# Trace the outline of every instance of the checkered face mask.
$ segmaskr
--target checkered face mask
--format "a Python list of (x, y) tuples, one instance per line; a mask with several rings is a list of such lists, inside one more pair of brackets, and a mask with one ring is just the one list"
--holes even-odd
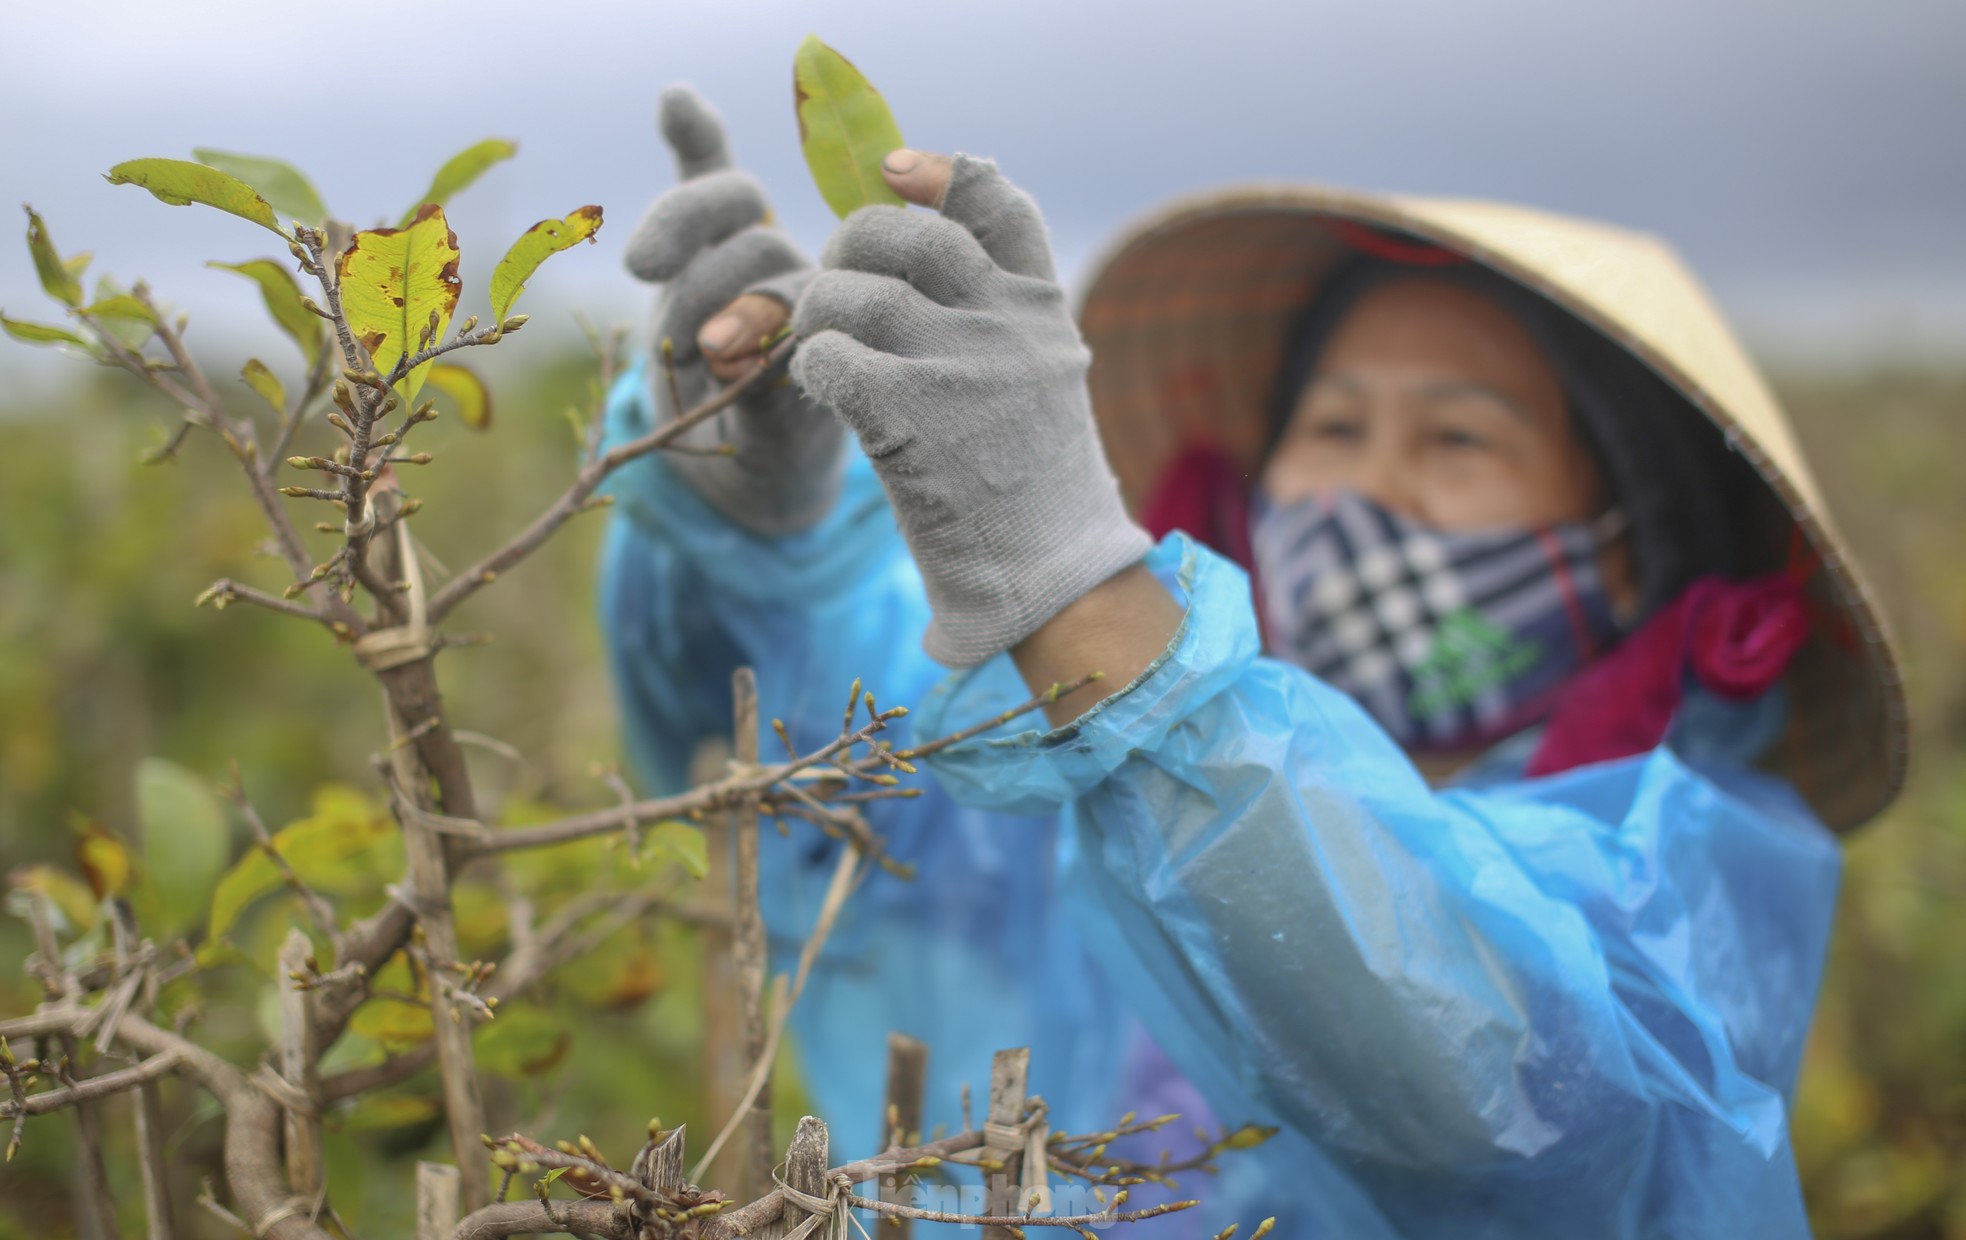
[(1460, 748), (1492, 742), (1544, 717), (1561, 683), (1608, 644), (1617, 631), (1597, 563), (1597, 550), (1623, 530), (1623, 517), (1614, 510), (1588, 524), (1462, 533), (1434, 529), (1393, 514), (1361, 495), (1346, 490), (1276, 506), (1258, 496), (1252, 510), (1252, 547), (1271, 653), (1309, 671), (1359, 701), (1402, 746), (1416, 750)]

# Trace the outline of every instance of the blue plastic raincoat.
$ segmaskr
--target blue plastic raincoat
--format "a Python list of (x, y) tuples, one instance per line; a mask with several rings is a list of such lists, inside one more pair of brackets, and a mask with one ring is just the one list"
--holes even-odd
[[(993, 1050), (1025, 1044), (1056, 1129), (1103, 1129), (1127, 1109), (1189, 1117), (1130, 1153), (1192, 1153), (1191, 1126), (1278, 1125), (1279, 1136), (1180, 1182), (1204, 1207), (1147, 1225), (1191, 1237), (1277, 1215), (1277, 1237), (1797, 1237), (1808, 1232), (1785, 1122), (1827, 941), (1839, 865), (1837, 842), (1787, 786), (1746, 768), (1780, 703), (1739, 709), (1695, 697), (1666, 746), (1646, 756), (1527, 781), (1507, 750), (1480, 764), (1479, 786), (1432, 791), (1393, 742), (1347, 698), (1295, 667), (1262, 657), (1246, 580), (1236, 567), (1176, 534), (1147, 561), (1185, 606), (1185, 620), (1164, 655), (1131, 685), (1069, 727), (1048, 732), (1028, 718), (935, 758), (923, 798), (869, 805), (871, 823), (918, 872), (913, 882), (877, 871), (848, 904), (792, 1021), (813, 1095), (842, 1157), (869, 1152), (879, 1136), (886, 1031), (903, 1030), (931, 1046), (927, 1124), (958, 1125), (961, 1082), (986, 1083)], [(920, 649), (928, 605), (876, 478), (856, 451), (837, 510), (812, 532), (770, 541), (736, 530), (651, 457), (617, 474), (600, 604), (634, 768), (649, 792), (679, 789), (695, 743), (728, 732), (730, 671), (755, 666), (765, 718), (782, 718), (803, 750), (836, 736), (849, 682), (857, 675), (886, 703), (915, 706), (900, 737), (943, 735), (1029, 697), (1006, 656), (953, 678)], [(764, 832), (764, 903), (778, 969), (789, 966), (812, 923), (839, 846), (798, 823), (786, 838)], [(611, 443), (648, 429), (643, 374), (624, 375), (608, 409)]]

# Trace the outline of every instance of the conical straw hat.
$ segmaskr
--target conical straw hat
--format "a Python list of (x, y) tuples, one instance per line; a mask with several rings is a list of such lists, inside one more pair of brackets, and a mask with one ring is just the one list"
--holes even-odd
[(1902, 785), (1906, 764), (1906, 710), (1891, 638), (1836, 530), (1787, 421), (1758, 372), (1693, 277), (1666, 245), (1649, 236), (1554, 214), (1481, 201), (1370, 195), (1297, 185), (1255, 185), (1184, 198), (1136, 223), (1095, 263), (1080, 301), (1080, 325), (1094, 356), (1090, 378), (1094, 406), (1114, 469), (1131, 504), (1143, 500), (1177, 450), (1208, 441), (1255, 470), (1265, 447), (1272, 391), (1296, 320), (1346, 246), (1338, 235), (1363, 223), (1455, 251), (1539, 293), (1622, 346), (1721, 430), (1714, 450), (1741, 452), (1764, 485), (1740, 501), (1749, 514), (1741, 528), (1753, 572), (1774, 571), (1793, 561), (1801, 537), (1821, 560), (1808, 588), (1821, 622), (1789, 673), (1790, 720), (1766, 765), (1796, 787), (1825, 821), (1840, 831), (1858, 826), (1888, 805)]

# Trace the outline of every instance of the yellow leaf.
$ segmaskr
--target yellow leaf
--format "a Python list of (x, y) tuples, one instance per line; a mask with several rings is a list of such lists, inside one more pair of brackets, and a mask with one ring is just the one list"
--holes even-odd
[(1262, 1144), (1279, 1132), (1278, 1128), (1249, 1124), (1241, 1127), (1212, 1145), (1211, 1153), (1234, 1149), (1250, 1149)]
[(285, 237), (287, 233), (278, 226), (273, 209), (268, 202), (243, 181), (217, 169), (188, 161), (152, 158), (128, 161), (114, 166), (106, 176), (111, 184), (133, 184), (142, 187), (167, 204), (176, 205), (203, 204), (245, 218)]
[(481, 431), (488, 429), (492, 415), (491, 400), (488, 388), (476, 374), (463, 366), (442, 362), (433, 362), (425, 375), (428, 386), (449, 397), (456, 405), (459, 418), (470, 429)]
[(98, 907), (89, 888), (73, 876), (47, 865), (33, 865), (14, 870), (9, 876), (9, 885), (17, 890), (38, 894), (50, 900), (62, 916), (78, 931), (86, 931), (94, 926)]
[(795, 99), (802, 149), (815, 182), (827, 205), (841, 218), (868, 204), (906, 205), (881, 176), (881, 160), (905, 144), (885, 100), (852, 63), (813, 35), (807, 36), (795, 55)]
[(121, 894), (127, 889), (133, 868), (130, 854), (123, 842), (100, 823), (84, 819), (73, 824), (77, 832), (76, 860), (87, 879), (97, 901)]
[[(407, 228), (370, 230), (357, 233), (338, 263), (343, 307), (351, 328), (370, 354), (375, 370), (387, 379), (405, 357), (441, 340), (459, 299), (458, 247), (440, 206), (425, 205)], [(427, 361), (402, 379), (402, 397), (413, 402), (431, 364)]]
[(494, 269), (490, 283), (490, 297), (495, 323), (503, 324), (527, 281), (547, 258), (585, 239), (591, 243), (602, 222), (603, 209), (595, 204), (579, 208), (561, 220), (547, 219), (534, 224), (510, 247)]

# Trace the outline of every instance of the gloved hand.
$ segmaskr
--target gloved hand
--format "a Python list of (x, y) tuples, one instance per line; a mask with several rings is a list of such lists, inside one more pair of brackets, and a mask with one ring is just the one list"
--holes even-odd
[(827, 243), (820, 272), (793, 308), (799, 343), (791, 367), (798, 385), (854, 428), (880, 476), (925, 583), (934, 616), (924, 642), (929, 655), (948, 666), (972, 666), (1018, 643), (1066, 606), (1145, 555), (1151, 540), (1125, 511), (1092, 420), (1085, 378), (1089, 358), (1055, 277), (1046, 228), (1034, 201), (1002, 176), (993, 161), (957, 155), (938, 214), (874, 205), (852, 213)]
[[(731, 167), (723, 124), (707, 103), (687, 86), (671, 86), (661, 97), (659, 127), (676, 157), (681, 183), (656, 199), (628, 242), (625, 264), (637, 278), (665, 284), (656, 310), (655, 356), (647, 368), (653, 406), (664, 423), (716, 394), (721, 378), (735, 377), (756, 361), (760, 324), (780, 320), (816, 271), (785, 233), (766, 223), (770, 209), (756, 179)], [(766, 536), (791, 534), (815, 525), (830, 511), (840, 491), (846, 438), (838, 421), (783, 380), (750, 395), (680, 438), (686, 452), (669, 452), (666, 464), (714, 508), (744, 529)], [(738, 328), (728, 346), (705, 353), (699, 334), (712, 320), (735, 315)], [(671, 340), (680, 408), (673, 406), (660, 352), (663, 339)], [(700, 454), (734, 444), (735, 456)]]

